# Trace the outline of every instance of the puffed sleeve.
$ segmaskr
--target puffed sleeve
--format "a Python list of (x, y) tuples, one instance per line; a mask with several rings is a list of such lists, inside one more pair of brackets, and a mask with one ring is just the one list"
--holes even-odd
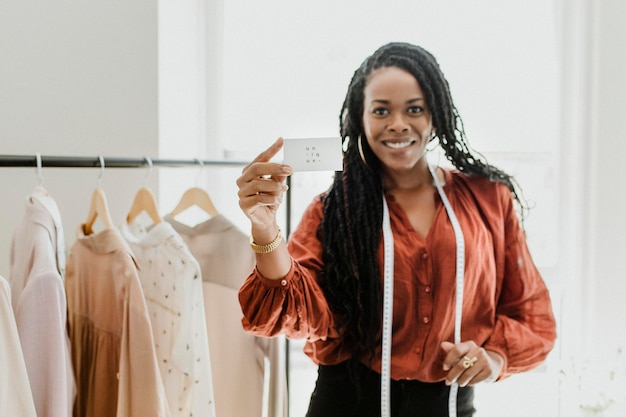
[(504, 235), (502, 239), (503, 256), (497, 256), (498, 280), (500, 284), (496, 307), (496, 319), (492, 335), (483, 346), (486, 349), (495, 351), (503, 355), (505, 362), (500, 378), (532, 369), (542, 363), (553, 347), (556, 336), (556, 325), (549, 292), (529, 252), (524, 232), (518, 220), (510, 191), (500, 184), (498, 190), (502, 212)]
[(273, 280), (263, 277), (256, 268), (248, 277), (239, 290), (239, 300), (243, 314), (242, 325), (247, 332), (260, 336), (271, 337), (283, 334), (290, 338), (305, 338), (311, 342), (336, 336), (332, 315), (323, 293), (317, 281), (318, 274), (321, 269), (322, 244), (317, 237), (317, 230), (322, 218), (322, 202), (318, 196), (305, 211), (297, 228), (290, 236), (288, 246), (292, 259), (292, 265), (290, 271), (283, 279)]

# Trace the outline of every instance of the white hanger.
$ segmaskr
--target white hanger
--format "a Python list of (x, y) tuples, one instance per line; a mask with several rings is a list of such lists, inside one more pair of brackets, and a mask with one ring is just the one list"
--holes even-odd
[(62, 221), (60, 212), (56, 202), (49, 194), (47, 190), (43, 186), (42, 158), (40, 153), (36, 153), (36, 168), (37, 184), (32, 192), (28, 197), (32, 203), (44, 208), (50, 215), (54, 223), (56, 234), (56, 255), (57, 267), (60, 274), (64, 277), (65, 265), (65, 246), (64, 233), (62, 225)]
[(30, 196), (32, 200), (33, 196), (36, 200), (40, 199), (44, 199), (48, 197), (48, 193), (43, 186), (43, 182), (42, 161), (41, 154), (36, 152), (36, 169), (37, 183), (31, 196)]
[(42, 162), (41, 154), (36, 152), (36, 161), (37, 167), (36, 165), (37, 184), (38, 186), (43, 187), (43, 183)]

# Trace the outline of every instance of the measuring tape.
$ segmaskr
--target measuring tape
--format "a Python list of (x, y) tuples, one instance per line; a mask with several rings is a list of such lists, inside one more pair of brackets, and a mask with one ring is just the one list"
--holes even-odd
[[(394, 259), (394, 241), (390, 223), (389, 209), (383, 193), (383, 224), (382, 222), (384, 253), (384, 276), (382, 342), (381, 385), (381, 417), (390, 417), (390, 374), (393, 303)], [(453, 228), (456, 244), (456, 277), (454, 343), (461, 343), (462, 303), (463, 299), (464, 285), (465, 246), (463, 233), (457, 218), (445, 193), (442, 185), (435, 173), (433, 167), (429, 164), (428, 166), (438, 192), (441, 198)], [(458, 384), (455, 380), (450, 386), (449, 401), (449, 417), (457, 417), (457, 404)]]
[(383, 193), (383, 222), (382, 226), (383, 230), (384, 254), (384, 279), (383, 302), (382, 344), (381, 383), (381, 417), (390, 417), (390, 370), (391, 348), (393, 305), (394, 257), (394, 241), (390, 223), (390, 216), (386, 200)]

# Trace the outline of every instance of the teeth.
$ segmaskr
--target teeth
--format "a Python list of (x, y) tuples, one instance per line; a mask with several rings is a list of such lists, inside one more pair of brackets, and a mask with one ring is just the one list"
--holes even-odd
[(414, 142), (410, 140), (409, 141), (401, 142), (385, 142), (386, 146), (396, 149), (404, 148), (412, 144)]

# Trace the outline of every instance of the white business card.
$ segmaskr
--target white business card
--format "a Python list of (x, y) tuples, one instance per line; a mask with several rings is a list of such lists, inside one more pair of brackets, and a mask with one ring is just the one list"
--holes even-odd
[(343, 167), (342, 158), (342, 139), (339, 137), (331, 137), (329, 138), (285, 138), (283, 142), (284, 164), (290, 165), (294, 171), (341, 171)]

